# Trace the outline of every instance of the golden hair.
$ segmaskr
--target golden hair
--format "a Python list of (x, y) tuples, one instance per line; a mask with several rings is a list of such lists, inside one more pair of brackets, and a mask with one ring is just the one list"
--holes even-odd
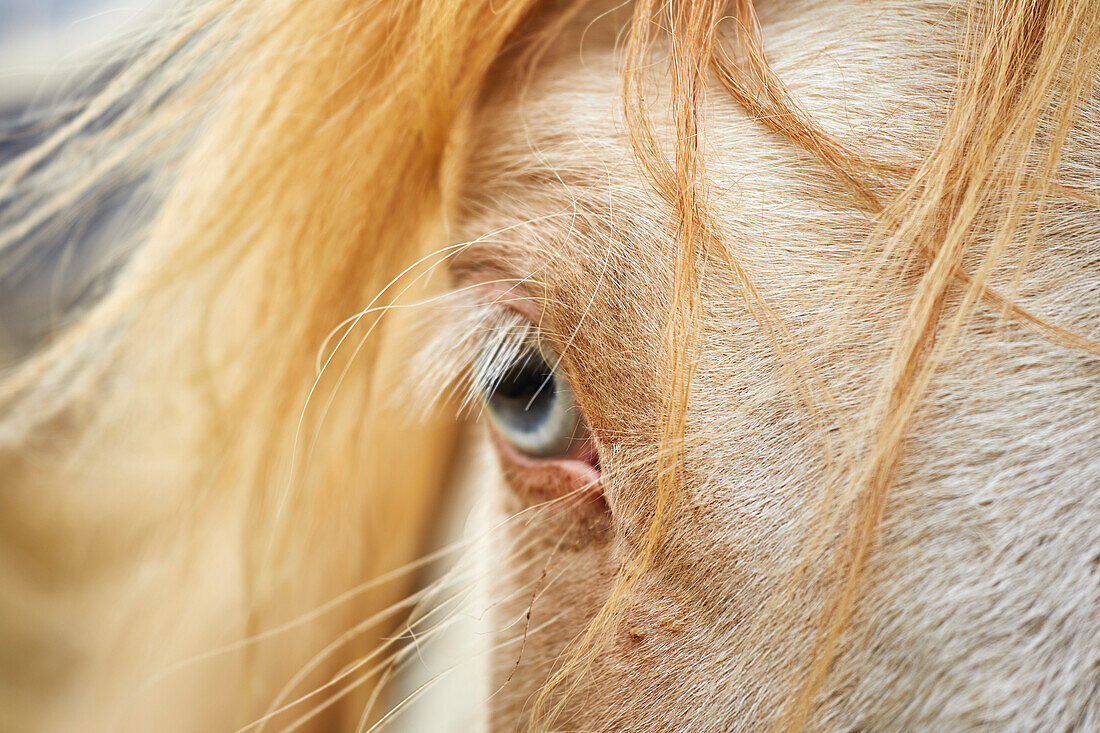
[[(182, 148), (156, 220), (108, 295), (0, 382), (5, 466), (2, 491), (42, 467), (24, 453), (33, 444), (51, 460), (69, 452), (127, 450), (112, 443), (134, 401), (161, 399), (181, 378), (203, 396), (195, 448), (178, 480), (196, 514), (227, 502), (243, 507), (247, 542), (242, 560), (251, 635), (295, 612), (278, 607), (289, 585), (314, 576), (308, 564), (332, 563), (330, 585), (383, 576), (419, 556), (454, 446), (454, 417), (442, 408), (422, 426), (407, 426), (385, 401), (408, 352), (399, 314), (391, 310), (421, 289), (415, 278), (441, 261), (468, 120), (492, 66), (516, 44), (534, 49), (580, 2), (545, 5), (531, 0), (354, 1), (346, 0), (214, 1), (187, 15), (64, 128), (1, 172), (0, 197), (12, 201), (62, 162), (95, 150), (102, 161), (86, 179), (106, 175), (125, 162)], [(968, 315), (982, 302), (1067, 347), (1100, 356), (1100, 345), (1027, 312), (989, 284), (1010, 253), (1018, 273), (1025, 271), (1044, 206), (1056, 196), (1097, 204), (1096, 194), (1058, 184), (1059, 154), (1099, 68), (1100, 8), (1093, 0), (976, 0), (966, 12), (955, 95), (934, 143), (919, 160), (879, 160), (823, 131), (771, 70), (752, 0), (638, 0), (626, 49), (624, 108), (638, 165), (679, 218), (675, 297), (666, 332), (665, 406), (659, 469), (648, 534), (635, 559), (623, 568), (608, 603), (551, 678), (536, 707), (536, 725), (549, 725), (560, 705), (545, 709), (554, 689), (575, 686), (615, 623), (629, 591), (659, 555), (663, 522), (674, 503), (701, 316), (697, 263), (701, 253), (718, 256), (734, 274), (758, 323), (781, 351), (812, 415), (828, 411), (829, 399), (711, 220), (700, 137), (703, 88), (712, 77), (759, 122), (817, 156), (877, 222), (852, 298), (857, 305), (907, 276), (912, 283), (908, 311), (879, 394), (852, 436), (851, 479), (826, 505), (844, 540), (832, 549), (831, 588), (800, 678), (776, 727), (797, 731), (808, 723), (853, 610), (913, 418), (933, 376)], [(675, 139), (670, 153), (648, 121), (643, 78), (655, 53), (667, 55)], [(3, 244), (11, 251), (42, 219), (76, 201), (89, 183), (72, 178), (14, 223)], [(407, 579), (382, 586), (354, 611), (366, 617), (390, 607), (413, 590)], [(90, 493), (109, 473), (79, 474), (70, 466), (49, 471), (49, 479)], [(83, 129), (121, 99), (133, 110), (93, 136)], [(134, 382), (94, 395), (111, 369), (129, 361)], [(313, 358), (341, 322), (336, 341), (318, 375)], [(535, 10), (550, 30), (528, 27)], [(792, 569), (792, 594), (803, 577)]]

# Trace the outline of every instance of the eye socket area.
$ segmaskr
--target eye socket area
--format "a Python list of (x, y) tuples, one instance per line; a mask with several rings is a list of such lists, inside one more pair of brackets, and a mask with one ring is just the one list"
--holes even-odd
[(565, 499), (568, 504), (603, 513), (606, 509), (600, 486), (600, 468), (596, 443), (557, 354), (529, 319), (514, 313), (511, 344), (487, 338), (481, 345), (479, 359), (482, 368), (475, 368), (474, 385), (508, 484), (520, 496), (533, 501)]

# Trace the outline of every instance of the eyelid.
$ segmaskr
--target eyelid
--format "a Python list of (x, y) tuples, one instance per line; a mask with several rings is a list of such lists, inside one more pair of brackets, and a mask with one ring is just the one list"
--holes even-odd
[(532, 338), (538, 345), (541, 356), (552, 368), (556, 375), (568, 378), (568, 374), (563, 367), (563, 359), (547, 333), (542, 327), (544, 320), (543, 312), (524, 285), (513, 280), (502, 280), (485, 282), (477, 287), (481, 290), (480, 297), (485, 303), (511, 311), (526, 319), (533, 327)]
[[(472, 291), (477, 299), (483, 304), (516, 314), (526, 320), (532, 327), (532, 338), (537, 338), (540, 345), (548, 346), (551, 350), (549, 354), (542, 352), (543, 357), (553, 369), (555, 374), (569, 380), (572, 387), (574, 380), (565, 365), (565, 361), (547, 330), (542, 327), (545, 322), (543, 310), (539, 305), (539, 299), (533, 295), (527, 284), (528, 278), (519, 278), (500, 269), (482, 266), (475, 268), (464, 268), (459, 272), (458, 285), (460, 289)], [(582, 404), (578, 398), (578, 408)], [(587, 414), (581, 408), (582, 415)]]
[(468, 288), (474, 291), (479, 301), (487, 305), (499, 307), (513, 312), (525, 318), (537, 328), (543, 321), (543, 313), (536, 300), (523, 280), (512, 277), (508, 277), (496, 272), (487, 273), (481, 272), (480, 276), (466, 275), (460, 282), (460, 287), (464, 289)]

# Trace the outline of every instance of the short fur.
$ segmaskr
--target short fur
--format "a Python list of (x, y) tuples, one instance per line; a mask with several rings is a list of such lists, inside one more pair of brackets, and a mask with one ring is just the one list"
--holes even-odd
[[(1100, 100), (1095, 93), (1100, 10), (1087, 0), (952, 2), (641, 2), (632, 7), (519, 3), (292, 2), (204, 4), (94, 104), (136, 94), (135, 114), (86, 143), (76, 123), (2, 171), (0, 195), (16, 201), (89, 149), (148, 160), (185, 106), (200, 105), (161, 212), (110, 292), (0, 383), (2, 727), (21, 730), (364, 728), (385, 711), (371, 693), (390, 670), (388, 635), (417, 599), (410, 576), (386, 574), (417, 558), (447, 485), (459, 421), (447, 399), (419, 423), (390, 394), (409, 379), (420, 327), (405, 305), (492, 278), (537, 306), (599, 444), (606, 515), (581, 517), (559, 506), (529, 506), (510, 475), (478, 477), (507, 520), (494, 533), (507, 564), (493, 591), (501, 643), (490, 701), (494, 729), (699, 730), (1092, 729), (1100, 725), (1100, 561), (1099, 202)], [(86, 182), (67, 178), (7, 225), (6, 257)], [(328, 606), (325, 601), (377, 578), (379, 582)], [(454, 281), (425, 277), (445, 262)], [(451, 333), (458, 354), (477, 340)]]

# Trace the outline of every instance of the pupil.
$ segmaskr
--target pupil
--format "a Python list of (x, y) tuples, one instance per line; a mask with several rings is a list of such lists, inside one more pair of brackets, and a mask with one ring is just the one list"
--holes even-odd
[(554, 396), (554, 382), (551, 369), (542, 358), (530, 353), (526, 358), (513, 364), (499, 379), (492, 389), (493, 396), (510, 400), (529, 400), (537, 395), (539, 399)]
[(495, 380), (488, 391), (488, 404), (499, 422), (516, 432), (531, 434), (540, 430), (552, 416), (557, 399), (556, 378), (552, 369), (537, 351), (532, 350), (522, 355)]

